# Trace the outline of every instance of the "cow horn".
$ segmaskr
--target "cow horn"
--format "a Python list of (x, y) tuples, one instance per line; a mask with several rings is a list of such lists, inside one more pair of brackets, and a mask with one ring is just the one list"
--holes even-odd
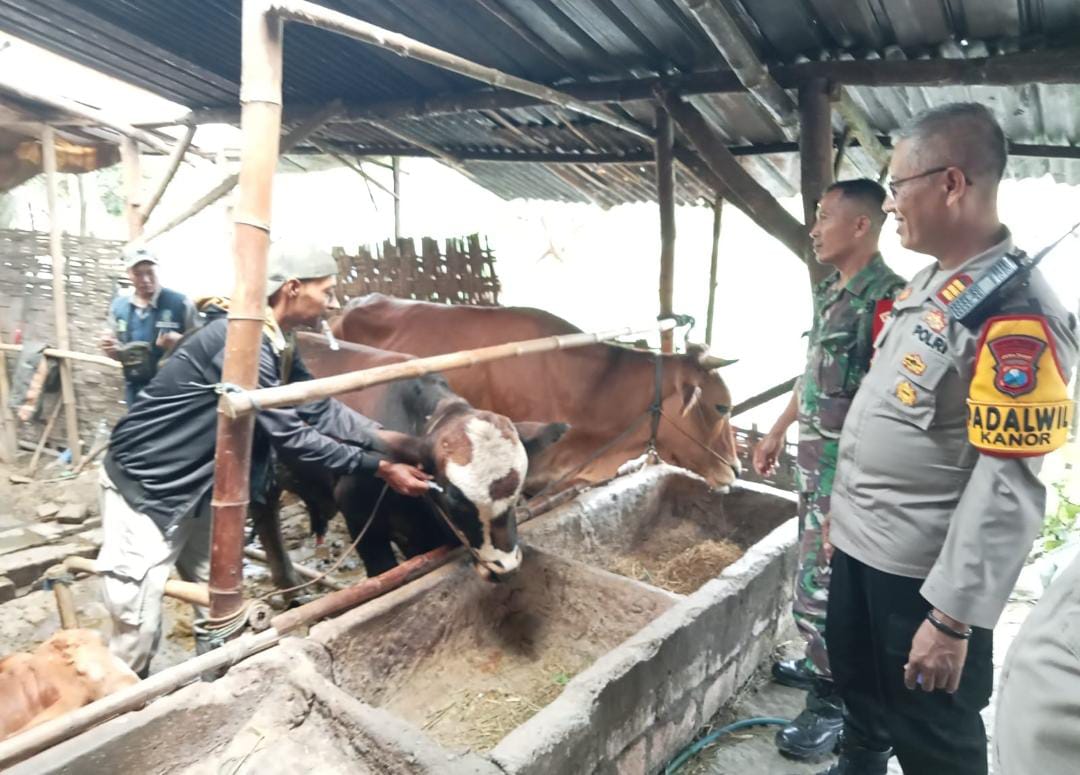
[(708, 370), (722, 368), (736, 363), (738, 359), (727, 359), (716, 356), (704, 351), (699, 355), (698, 360), (699, 365)]

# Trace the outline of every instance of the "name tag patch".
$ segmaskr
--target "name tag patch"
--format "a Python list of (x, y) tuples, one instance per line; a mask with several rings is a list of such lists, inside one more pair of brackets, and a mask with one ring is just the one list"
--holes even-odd
[(1003, 456), (1035, 456), (1045, 454), (1065, 444), (1075, 408), (1069, 398), (1067, 384), (1057, 360), (1052, 339), (1044, 319), (1038, 316), (1000, 316), (987, 321), (977, 354), (968, 400), (968, 437), (970, 442), (983, 452)]
[(942, 354), (948, 353), (948, 346), (945, 339), (921, 323), (915, 326), (912, 334), (924, 344), (934, 350)]

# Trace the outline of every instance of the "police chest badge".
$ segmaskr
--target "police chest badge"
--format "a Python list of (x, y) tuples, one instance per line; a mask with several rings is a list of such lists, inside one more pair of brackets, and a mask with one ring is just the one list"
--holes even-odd
[(908, 380), (901, 380), (896, 387), (896, 396), (900, 402), (907, 406), (912, 406), (916, 403), (917, 395), (915, 388)]
[(937, 309), (929, 309), (924, 314), (922, 318), (929, 328), (936, 333), (942, 333), (948, 325), (948, 321), (944, 313)]
[(968, 435), (970, 443), (986, 453), (1002, 456), (1038, 456), (1056, 449), (1065, 443), (1074, 408), (1068, 394), (1067, 381), (1058, 363), (1052, 340), (1044, 318), (1037, 316), (1000, 316), (987, 320), (979, 347), (968, 399)]
[(926, 371), (927, 365), (923, 358), (918, 353), (908, 353), (903, 357), (902, 364), (904, 368), (916, 376), (920, 376)]

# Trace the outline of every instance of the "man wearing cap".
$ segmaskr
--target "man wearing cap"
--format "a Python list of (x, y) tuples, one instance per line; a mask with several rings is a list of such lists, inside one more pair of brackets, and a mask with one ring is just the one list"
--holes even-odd
[[(214, 475), (218, 395), (223, 365), (227, 322), (220, 313), (189, 337), (165, 363), (112, 434), (101, 477), (104, 541), (96, 563), (104, 578), (104, 596), (114, 624), (109, 649), (144, 676), (160, 638), (162, 596), (171, 568), (175, 565), (182, 579), (208, 582), (211, 533), (210, 504)], [(287, 460), (322, 466), (337, 474), (365, 473), (384, 479), (389, 487), (404, 495), (418, 496), (427, 491), (429, 475), (402, 460), (409, 459), (410, 437), (380, 429), (379, 425), (330, 398), (291, 408), (263, 409), (257, 413), (252, 451), (251, 483), (256, 498), (267, 481), (272, 450)], [(334, 294), (336, 263), (323, 251), (276, 246), (271, 248), (264, 333), (259, 354), (258, 388), (311, 377), (298, 355), (288, 353), (288, 336), (296, 327), (316, 324), (327, 308), (337, 306)], [(228, 300), (216, 299), (218, 311), (227, 310)], [(197, 618), (207, 613), (197, 608)]]
[(118, 296), (111, 303), (108, 315), (107, 328), (100, 341), (101, 349), (110, 357), (120, 360), (124, 367), (126, 402), (129, 408), (133, 405), (139, 392), (150, 382), (163, 356), (170, 351), (184, 335), (195, 327), (196, 314), (194, 306), (188, 298), (179, 292), (160, 286), (156, 275), (157, 257), (144, 247), (124, 250), (123, 261), (134, 290), (131, 295)]

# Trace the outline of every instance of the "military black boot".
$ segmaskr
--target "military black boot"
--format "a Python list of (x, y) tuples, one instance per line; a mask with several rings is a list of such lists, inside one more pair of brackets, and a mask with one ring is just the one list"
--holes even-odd
[(808, 667), (806, 658), (778, 661), (772, 665), (772, 676), (774, 681), (782, 685), (801, 690), (809, 690), (813, 684), (816, 675)]
[(842, 739), (840, 747), (840, 759), (829, 768), (816, 774), (819, 775), (887, 775), (888, 763), (892, 753), (891, 749), (883, 751), (874, 750), (850, 743)]
[(843, 727), (843, 708), (841, 700), (834, 690), (832, 681), (818, 678), (807, 695), (806, 707), (791, 723), (777, 732), (775, 740), (778, 750), (783, 754), (794, 759), (816, 761), (836, 751), (840, 733)]

